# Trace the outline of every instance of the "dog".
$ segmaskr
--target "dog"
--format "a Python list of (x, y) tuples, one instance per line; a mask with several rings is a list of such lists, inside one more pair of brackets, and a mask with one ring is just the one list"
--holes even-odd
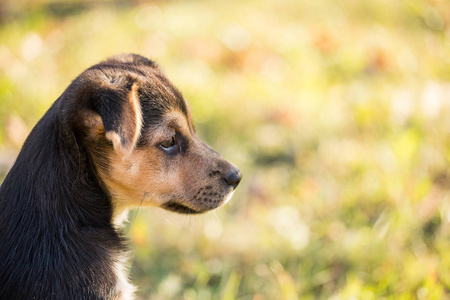
[(0, 188), (0, 299), (133, 299), (135, 289), (128, 279), (124, 267), (128, 249), (126, 240), (119, 230), (129, 208), (135, 206), (152, 206), (183, 214), (200, 214), (222, 206), (230, 199), (242, 176), (240, 171), (197, 137), (190, 110), (182, 95), (170, 82), (156, 63), (144, 57), (133, 54), (122, 54), (108, 59), (86, 70), (74, 80), (35, 126), (26, 140), (14, 164)]

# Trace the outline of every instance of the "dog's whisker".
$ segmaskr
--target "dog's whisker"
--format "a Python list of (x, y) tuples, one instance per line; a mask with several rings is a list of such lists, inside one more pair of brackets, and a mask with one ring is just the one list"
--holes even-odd
[(186, 215), (185, 217), (185, 221), (186, 220), (188, 224), (187, 225), (188, 229), (190, 232), (194, 231), (192, 221), (193, 223), (193, 220), (194, 216), (188, 215)]
[(166, 210), (162, 210), (162, 215), (164, 219), (168, 224), (173, 225), (175, 224), (168, 218)]
[(216, 211), (212, 211), (212, 214), (216, 220), (220, 220), (219, 216), (218, 216)]
[(144, 192), (144, 193), (141, 198), (140, 203), (136, 209), (135, 212), (134, 217), (132, 221), (132, 224), (131, 229), (135, 228), (134, 227), (134, 224), (138, 213), (140, 208), (141, 208), (142, 205), (144, 200), (148, 195), (149, 194), (148, 192)]

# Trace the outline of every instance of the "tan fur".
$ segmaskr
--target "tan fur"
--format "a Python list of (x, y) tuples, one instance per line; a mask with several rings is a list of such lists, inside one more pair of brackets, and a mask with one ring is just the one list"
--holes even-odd
[[(101, 171), (101, 177), (107, 186), (113, 197), (115, 210), (114, 211), (115, 220), (129, 207), (142, 205), (147, 206), (160, 206), (163, 202), (163, 196), (175, 191), (180, 188), (182, 177), (180, 173), (165, 169), (163, 163), (163, 154), (157, 149), (150, 148), (136, 149), (132, 155), (128, 157), (124, 157), (119, 153), (112, 151), (109, 154), (110, 168), (107, 174)], [(164, 140), (170, 138), (173, 134), (172, 126), (182, 129), (184, 133), (189, 133), (189, 127), (185, 119), (180, 113), (171, 112), (171, 114), (166, 117), (167, 123), (154, 130), (152, 141), (157, 140)]]
[[(191, 153), (178, 163), (176, 169), (166, 168), (165, 154), (155, 147), (149, 147), (142, 149), (135, 149), (132, 155), (125, 157), (119, 152), (112, 151), (107, 155), (111, 167), (106, 171), (99, 168), (102, 179), (107, 186), (113, 197), (114, 205), (114, 218), (118, 220), (129, 207), (138, 206), (162, 206), (170, 194), (171, 198), (177, 198), (184, 206), (197, 210), (195, 203), (189, 200), (194, 198), (196, 191), (203, 186), (207, 186), (211, 180), (208, 176), (208, 158), (203, 152), (206, 145), (199, 140), (191, 129), (193, 127), (182, 113), (177, 111), (172, 111), (165, 116), (164, 121), (159, 127), (153, 130), (151, 139), (150, 144), (169, 139), (176, 130), (189, 137), (192, 144)], [(225, 203), (228, 195), (224, 194), (223, 201), (217, 204), (217, 208)], [(210, 188), (214, 191), (214, 185)]]

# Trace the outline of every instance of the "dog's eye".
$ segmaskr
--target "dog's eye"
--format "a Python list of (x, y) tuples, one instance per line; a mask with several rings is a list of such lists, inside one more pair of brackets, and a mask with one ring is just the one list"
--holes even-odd
[(160, 143), (161, 147), (166, 150), (168, 150), (172, 148), (176, 143), (175, 141), (175, 137), (173, 137)]

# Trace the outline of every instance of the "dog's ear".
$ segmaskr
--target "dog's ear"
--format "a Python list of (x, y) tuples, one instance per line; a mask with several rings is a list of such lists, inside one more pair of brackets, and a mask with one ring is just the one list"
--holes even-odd
[(111, 141), (116, 152), (124, 159), (128, 157), (132, 152), (140, 136), (142, 125), (142, 115), (138, 95), (138, 86), (136, 82), (131, 81), (120, 88), (103, 87), (96, 91), (95, 100), (93, 104), (95, 110), (101, 118), (104, 133), (107, 139)]

